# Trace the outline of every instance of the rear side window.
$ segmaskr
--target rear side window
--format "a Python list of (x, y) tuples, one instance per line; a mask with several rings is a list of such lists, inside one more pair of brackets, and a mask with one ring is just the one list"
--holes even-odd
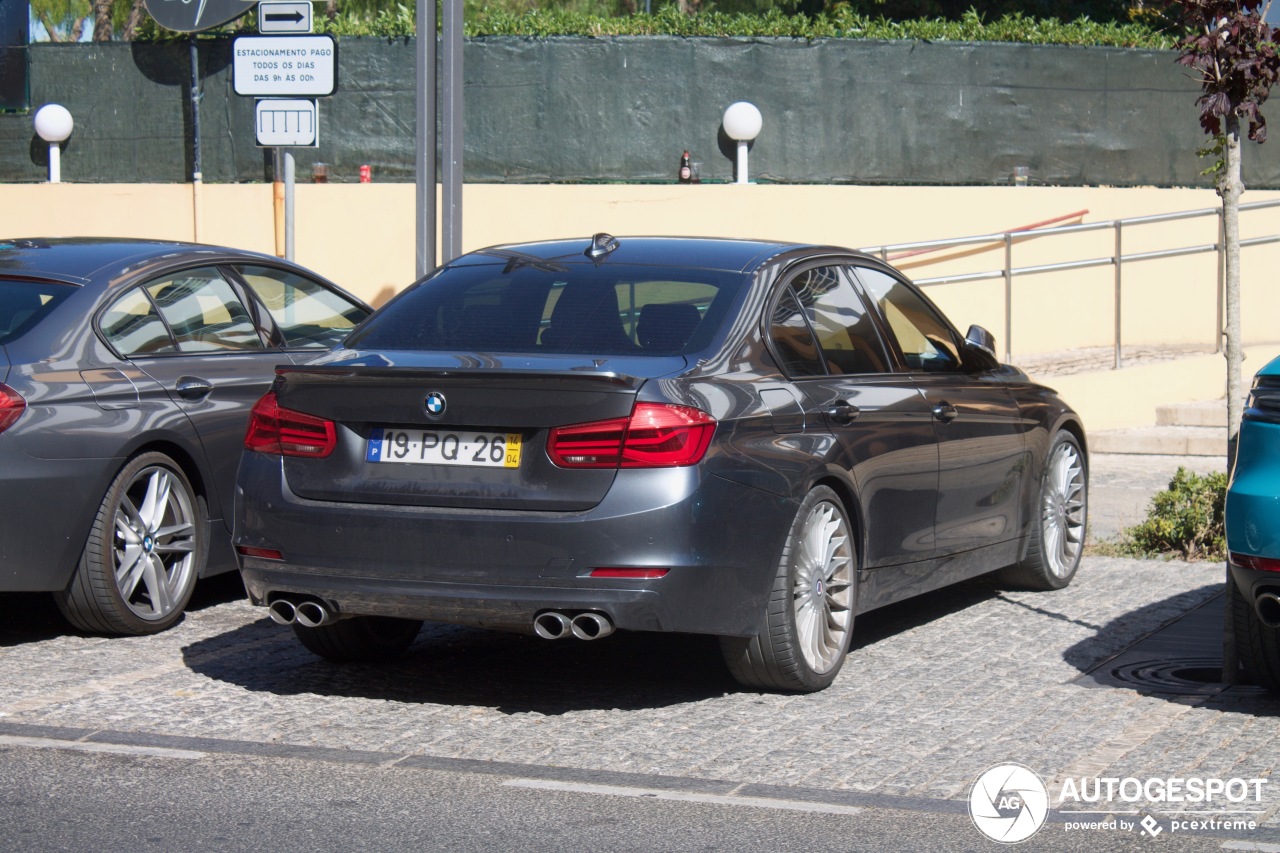
[(12, 340), (36, 326), (43, 317), (51, 311), (54, 306), (72, 292), (73, 286), (51, 283), (4, 280), (0, 279), (0, 344)]
[(887, 360), (873, 321), (864, 303), (842, 267), (833, 265), (806, 269), (792, 277), (775, 307), (771, 321), (771, 338), (789, 376), (863, 374), (886, 372)]
[(100, 328), (105, 339), (124, 357), (176, 352), (177, 347), (153, 303), (140, 288), (135, 288), (114, 302), (100, 319)]
[(578, 265), (508, 265), (456, 267), (425, 281), (379, 311), (346, 345), (359, 349), (633, 355), (679, 355), (700, 350), (709, 344), (747, 277), (738, 274), (645, 267)]
[(264, 305), (283, 334), (287, 347), (306, 347), (327, 348), (341, 341), (369, 313), (364, 307), (347, 299), (318, 282), (288, 271), (263, 266), (243, 265), (236, 268), (255, 295)]
[(199, 268), (150, 282), (144, 287), (172, 332), (182, 352), (210, 352), (236, 350), (263, 349), (264, 345), (245, 307), (233, 289), (215, 268)]

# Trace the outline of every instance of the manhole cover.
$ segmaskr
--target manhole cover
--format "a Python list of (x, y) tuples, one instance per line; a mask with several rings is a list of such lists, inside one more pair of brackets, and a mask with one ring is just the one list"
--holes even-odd
[(1180, 660), (1146, 661), (1121, 665), (1111, 669), (1111, 675), (1120, 682), (1150, 691), (1183, 695), (1209, 695), (1227, 692), (1233, 695), (1262, 695), (1266, 692), (1263, 688), (1250, 684), (1239, 684), (1229, 687), (1221, 683), (1222, 667), (1221, 661), (1210, 658), (1191, 658)]

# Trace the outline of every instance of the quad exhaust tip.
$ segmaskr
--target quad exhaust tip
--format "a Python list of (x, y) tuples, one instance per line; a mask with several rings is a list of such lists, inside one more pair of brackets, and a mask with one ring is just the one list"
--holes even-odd
[(557, 611), (544, 611), (536, 616), (533, 623), (534, 633), (540, 638), (553, 640), (571, 636), (581, 640), (594, 640), (608, 636), (616, 630), (608, 615), (588, 611), (571, 616)]

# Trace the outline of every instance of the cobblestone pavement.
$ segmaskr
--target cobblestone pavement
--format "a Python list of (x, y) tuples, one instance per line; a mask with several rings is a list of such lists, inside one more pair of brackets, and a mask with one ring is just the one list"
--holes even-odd
[[(176, 629), (154, 637), (107, 639), (70, 634), (40, 597), (0, 596), (0, 729), (36, 731), (45, 726), (382, 752), (392, 761), (408, 756), (458, 758), (940, 799), (963, 800), (978, 774), (1001, 761), (1022, 762), (1049, 781), (1088, 776), (1270, 778), (1276, 765), (1275, 727), (1280, 701), (1245, 688), (1194, 696), (1157, 695), (1123, 687), (1097, 687), (1084, 675), (1183, 613), (1213, 602), (1221, 586), (1222, 565), (1089, 557), (1070, 588), (1054, 593), (1010, 592), (980, 580), (860, 617), (852, 655), (833, 687), (812, 696), (762, 694), (737, 688), (724, 673), (715, 642), (703, 637), (621, 634), (599, 642), (557, 642), (471, 629), (428, 626), (405, 657), (384, 665), (334, 665), (312, 657), (283, 629), (238, 597), (225, 578)], [(1266, 788), (1262, 828), (1280, 829), (1280, 783)]]
[(1116, 454), (1090, 454), (1090, 469), (1089, 539), (1095, 542), (1116, 537), (1125, 528), (1133, 526), (1146, 519), (1152, 495), (1167, 488), (1170, 480), (1179, 467), (1185, 467), (1199, 475), (1225, 471), (1226, 457)]

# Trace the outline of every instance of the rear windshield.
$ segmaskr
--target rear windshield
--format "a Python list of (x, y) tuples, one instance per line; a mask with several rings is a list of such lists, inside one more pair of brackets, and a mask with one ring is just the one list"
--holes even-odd
[(72, 292), (73, 286), (53, 283), (7, 280), (0, 277), (0, 343), (5, 343), (16, 338), (37, 325), (42, 318), (52, 310), (54, 306)]
[(350, 348), (368, 350), (451, 351), (621, 355), (681, 355), (706, 349), (748, 276), (726, 272), (650, 267), (539, 264), (535, 266), (510, 264), (452, 268), (423, 283), (382, 309), (345, 343)]

